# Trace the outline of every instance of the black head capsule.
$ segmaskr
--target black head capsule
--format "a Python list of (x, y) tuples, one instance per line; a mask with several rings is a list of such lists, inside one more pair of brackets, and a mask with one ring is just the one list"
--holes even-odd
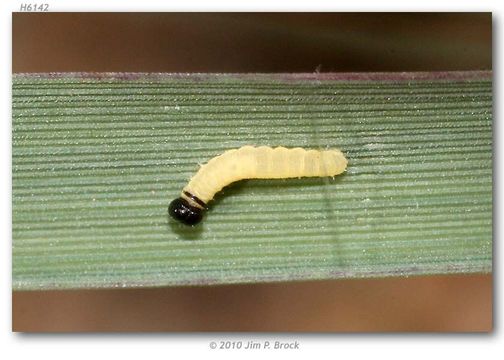
[(177, 198), (170, 203), (169, 208), (169, 215), (175, 219), (187, 225), (194, 225), (198, 223), (202, 220), (203, 214), (203, 209), (190, 205), (188, 201), (183, 198)]

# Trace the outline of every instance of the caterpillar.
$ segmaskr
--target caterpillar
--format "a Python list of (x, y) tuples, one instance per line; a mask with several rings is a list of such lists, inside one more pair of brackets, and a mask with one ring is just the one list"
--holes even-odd
[(347, 160), (341, 151), (336, 149), (319, 151), (300, 148), (271, 147), (263, 146), (258, 147), (244, 146), (238, 149), (227, 150), (222, 154), (213, 158), (200, 168), (183, 189), (180, 196), (171, 202), (169, 206), (169, 215), (187, 225), (195, 225), (201, 221), (207, 203), (213, 199), (214, 195), (227, 185), (243, 179), (272, 179), (310, 177), (325, 177), (338, 175), (345, 171), (347, 164)]

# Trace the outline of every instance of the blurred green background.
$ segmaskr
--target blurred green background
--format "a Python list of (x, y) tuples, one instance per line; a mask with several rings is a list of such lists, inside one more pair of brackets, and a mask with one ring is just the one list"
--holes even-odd
[[(490, 13), (287, 13), (262, 14), (202, 13), (13, 13), (12, 70), (17, 72), (315, 72), (492, 70), (492, 18)], [(320, 281), (287, 283), (125, 290), (101, 290), (13, 292), (13, 331), (345, 331), (489, 331), (492, 327), (492, 275), (462, 275), (456, 276)]]

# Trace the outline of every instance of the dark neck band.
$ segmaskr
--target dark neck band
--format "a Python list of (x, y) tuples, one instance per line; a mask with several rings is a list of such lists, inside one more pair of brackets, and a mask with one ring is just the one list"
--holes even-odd
[(194, 195), (186, 191), (184, 191), (183, 194), (196, 203), (204, 208), (206, 208), (206, 204), (200, 199)]

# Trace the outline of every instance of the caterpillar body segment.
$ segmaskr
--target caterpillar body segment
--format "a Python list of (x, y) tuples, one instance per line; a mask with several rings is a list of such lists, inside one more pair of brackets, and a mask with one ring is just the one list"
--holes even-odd
[(193, 225), (199, 222), (207, 203), (212, 200), (215, 194), (231, 183), (244, 179), (269, 179), (335, 176), (344, 172), (347, 165), (347, 160), (340, 150), (335, 149), (319, 151), (300, 148), (291, 148), (279, 147), (273, 148), (265, 146), (256, 147), (250, 146), (245, 146), (238, 149), (229, 150), (210, 160), (207, 164), (203, 165), (184, 188), (180, 197), (171, 203), (169, 210), (171, 216), (188, 225)]

